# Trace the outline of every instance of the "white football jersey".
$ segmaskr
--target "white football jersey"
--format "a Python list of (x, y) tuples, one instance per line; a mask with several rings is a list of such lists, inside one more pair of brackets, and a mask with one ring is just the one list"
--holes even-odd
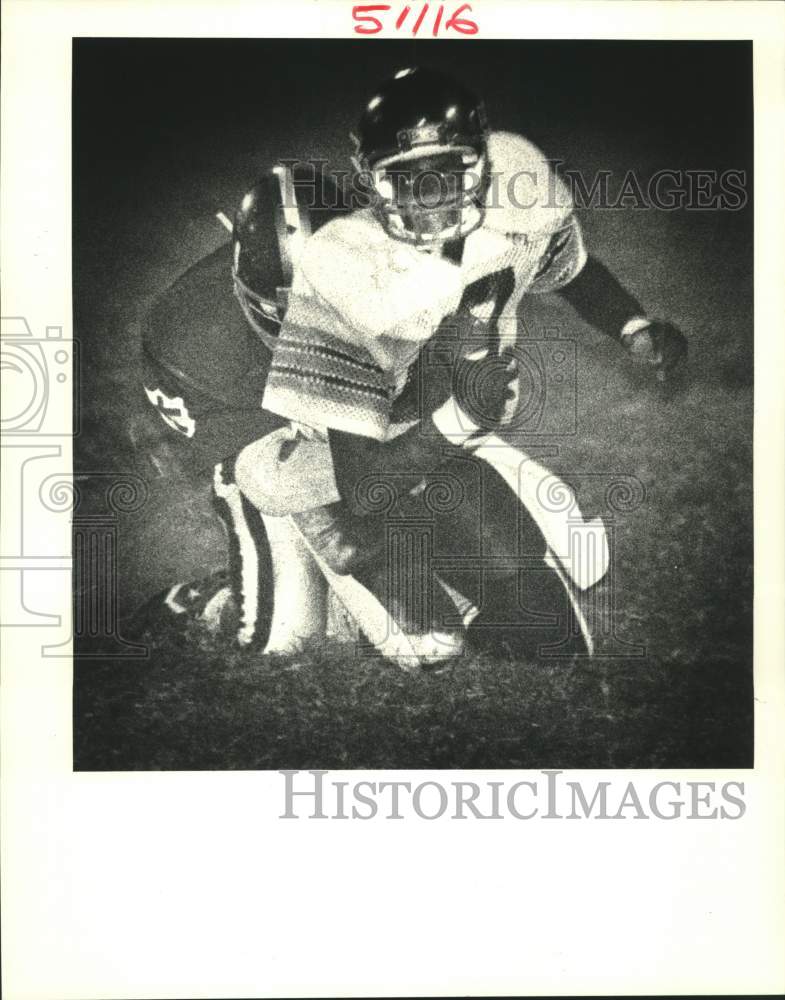
[[(329, 222), (306, 241), (298, 258), (286, 317), (273, 354), (263, 406), (285, 417), (382, 439), (388, 434), (391, 403), (404, 386), (409, 368), (445, 318), (465, 306), (481, 321), (496, 316), (501, 343), (513, 343), (517, 333), (517, 308), (523, 294), (553, 291), (573, 279), (585, 264), (586, 253), (567, 187), (555, 175), (543, 154), (526, 139), (510, 133), (496, 132), (489, 135), (488, 150), (491, 178), (482, 225), (465, 237), (460, 263), (390, 237), (369, 208)], [(482, 280), (503, 274), (505, 281)]]

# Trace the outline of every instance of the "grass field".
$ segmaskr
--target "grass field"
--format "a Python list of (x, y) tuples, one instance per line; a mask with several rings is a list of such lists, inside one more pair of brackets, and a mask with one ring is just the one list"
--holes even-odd
[(484, 656), (466, 657), (440, 673), (410, 674), (378, 661), (357, 661), (353, 648), (330, 647), (296, 659), (261, 658), (195, 640), (158, 645), (149, 665), (79, 664), (75, 709), (79, 723), (75, 761), (78, 769), (102, 770), (336, 768), (523, 768), (735, 767), (751, 761), (751, 678), (732, 655), (697, 660), (648, 658), (642, 662), (529, 662)]
[[(577, 434), (534, 443), (552, 448), (546, 464), (568, 479), (594, 473), (581, 497), (584, 514), (603, 513), (602, 484), (615, 475), (635, 476), (644, 486), (643, 503), (614, 517), (614, 588), (618, 636), (646, 647), (643, 658), (551, 661), (521, 658), (509, 645), (467, 656), (443, 671), (408, 674), (378, 660), (357, 659), (351, 646), (323, 648), (288, 662), (231, 649), (197, 632), (148, 637), (149, 658), (138, 660), (76, 659), (74, 679), (74, 767), (85, 770), (322, 767), (432, 768), (751, 766), (753, 739), (752, 636), (752, 205), (744, 212), (595, 211), (581, 215), (589, 244), (655, 313), (676, 321), (690, 335), (691, 359), (685, 384), (670, 388), (653, 385), (625, 365), (616, 347), (582, 324), (557, 300), (527, 306), (526, 324), (535, 334), (552, 327), (577, 344)], [(146, 420), (136, 364), (140, 320), (152, 297), (225, 238), (213, 215), (218, 207), (230, 210), (259, 169), (260, 143), (251, 100), (228, 111), (217, 95), (203, 116), (180, 120), (175, 109), (140, 98), (139, 107), (124, 107), (123, 133), (96, 138), (105, 124), (90, 87), (119, 92), (134, 57), (126, 52), (110, 69), (96, 56), (77, 66), (77, 107), (83, 107), (75, 148), (75, 316), (86, 362), (82, 376), (83, 433), (77, 442), (76, 468), (85, 474), (135, 472), (147, 481), (148, 503), (119, 521), (120, 607), (126, 619), (150, 595), (177, 580), (196, 577), (224, 564), (221, 532), (208, 504), (209, 485), (192, 479), (171, 451), (169, 464), (155, 468), (128, 445), (128, 424)], [(636, 169), (644, 177), (665, 166), (750, 169), (750, 131), (723, 127), (725, 116), (744, 92), (746, 64), (741, 56), (697, 77), (693, 54), (671, 58), (671, 89), (654, 95), (640, 81), (610, 104), (601, 78), (576, 95), (543, 86), (537, 70), (502, 60), (485, 96), (501, 127), (526, 130), (542, 147), (587, 171)], [(263, 147), (274, 155), (305, 147), (338, 158), (350, 117), (337, 128), (325, 126), (327, 108), (346, 107), (400, 53), (376, 48), (383, 56), (343, 67), (340, 55), (320, 54), (332, 90), (318, 95), (292, 84), (299, 125), (274, 110), (267, 117)], [(536, 114), (524, 122), (512, 95), (525, 85), (538, 97)], [(466, 71), (482, 81), (490, 57), (473, 48)], [(153, 61), (148, 68), (153, 81), (167, 76)]]

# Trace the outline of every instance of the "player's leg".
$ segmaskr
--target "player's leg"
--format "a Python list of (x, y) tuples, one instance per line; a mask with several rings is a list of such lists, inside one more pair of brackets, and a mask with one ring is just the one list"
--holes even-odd
[[(384, 530), (377, 520), (357, 516), (341, 498), (335, 480), (330, 446), (325, 439), (282, 430), (258, 442), (239, 457), (236, 476), (244, 493), (266, 517), (290, 517), (290, 523), (335, 594), (373, 645), (381, 652), (405, 666), (455, 655), (463, 645), (460, 634), (435, 632), (430, 621), (411, 611), (397, 586), (390, 586), (391, 576), (387, 567)], [(449, 599), (443, 588), (437, 588), (436, 601)]]
[(325, 636), (327, 629), (328, 597), (326, 581), (317, 563), (289, 517), (275, 517), (262, 514), (271, 552), (273, 592), (273, 613), (265, 653), (292, 653), (310, 640), (317, 640)]
[(223, 526), (227, 541), (228, 568), (207, 575), (201, 579), (178, 582), (150, 599), (136, 614), (133, 626), (140, 630), (151, 628), (159, 632), (170, 626), (180, 630), (192, 622), (214, 635), (224, 635), (244, 646), (255, 646), (268, 653), (292, 653), (309, 639), (325, 637), (327, 583), (316, 562), (289, 518), (264, 515), (242, 491), (235, 479), (236, 460), (230, 459), (215, 466), (212, 479), (214, 508)]
[(389, 544), (383, 523), (355, 515), (341, 502), (292, 515), (292, 520), (319, 564), (334, 593), (358, 624), (363, 634), (378, 651), (406, 669), (427, 663), (432, 664), (460, 655), (464, 644), (464, 624), (456, 614), (463, 605), (460, 595), (432, 573), (416, 546)]
[(503, 645), (530, 659), (538, 655), (592, 655), (593, 641), (584, 608), (607, 568), (607, 542), (601, 520), (584, 520), (569, 486), (526, 454), (496, 438), (475, 453), (455, 452), (456, 473), (464, 466), (463, 481), (468, 484), (466, 502), (452, 513), (442, 555), (456, 567), (445, 572), (446, 579), (478, 607), (470, 632), (471, 644), (492, 649)]
[(134, 615), (132, 629), (162, 635), (171, 630), (178, 631), (194, 626), (216, 636), (221, 635), (242, 645), (265, 642), (269, 629), (271, 608), (270, 581), (271, 573), (269, 549), (264, 526), (259, 512), (244, 500), (232, 474), (232, 459), (215, 466), (212, 477), (212, 504), (226, 536), (227, 566), (198, 578), (178, 581), (148, 600)]
[[(241, 451), (234, 464), (235, 487), (241, 500), (240, 513), (249, 512), (263, 526), (268, 544), (269, 559), (267, 586), (272, 588), (272, 615), (264, 653), (291, 653), (309, 641), (324, 638), (327, 628), (327, 584), (319, 567), (290, 518), (269, 502), (267, 494), (267, 473), (266, 456), (270, 452), (265, 439), (259, 439)], [(251, 581), (254, 577), (253, 550), (249, 548), (247, 559), (240, 562), (241, 569)]]

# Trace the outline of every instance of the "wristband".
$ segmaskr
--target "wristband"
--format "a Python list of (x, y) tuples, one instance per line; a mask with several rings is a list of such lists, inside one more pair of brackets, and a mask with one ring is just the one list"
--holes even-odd
[(630, 337), (651, 325), (651, 320), (642, 316), (635, 316), (628, 320), (624, 325), (621, 330), (620, 336), (623, 341), (625, 337)]

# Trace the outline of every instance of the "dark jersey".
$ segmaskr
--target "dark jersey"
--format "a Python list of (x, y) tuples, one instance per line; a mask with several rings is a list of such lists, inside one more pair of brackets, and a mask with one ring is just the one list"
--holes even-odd
[(232, 245), (228, 243), (194, 265), (155, 302), (145, 321), (143, 332), (143, 387), (149, 402), (156, 407), (169, 428), (180, 434), (195, 466), (206, 470), (237, 454), (246, 445), (288, 422), (262, 408), (262, 398), (271, 354), (248, 323), (232, 289)]

